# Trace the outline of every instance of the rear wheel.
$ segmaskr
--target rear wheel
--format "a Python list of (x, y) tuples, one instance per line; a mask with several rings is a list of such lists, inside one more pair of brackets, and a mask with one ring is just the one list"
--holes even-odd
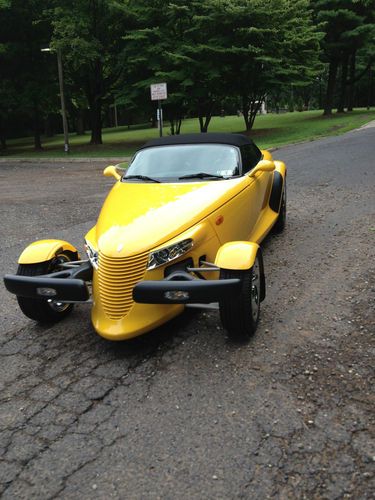
[[(51, 323), (59, 321), (67, 316), (73, 310), (73, 304), (64, 304), (57, 301), (39, 298), (33, 298), (17, 296), (17, 300), (21, 310), (29, 318), (42, 323)], [(34, 264), (19, 264), (17, 271), (17, 275), (28, 276), (38, 276), (50, 273), (59, 270), (62, 263), (67, 262), (71, 260), (68, 255), (62, 253), (57, 256), (51, 261)]]
[(260, 303), (262, 296), (262, 283), (260, 261), (258, 254), (253, 266), (248, 270), (230, 270), (222, 269), (220, 273), (220, 279), (230, 279), (237, 278), (241, 280), (241, 288), (240, 295), (223, 299), (219, 304), (221, 321), (228, 334), (229, 338), (239, 341), (247, 340), (255, 333), (259, 319), (260, 309)]

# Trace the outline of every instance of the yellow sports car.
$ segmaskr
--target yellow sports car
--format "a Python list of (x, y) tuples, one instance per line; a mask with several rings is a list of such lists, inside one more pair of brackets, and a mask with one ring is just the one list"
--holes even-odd
[(153, 329), (181, 313), (186, 305), (205, 308), (218, 303), (222, 323), (230, 338), (247, 339), (256, 331), (260, 310), (260, 303), (265, 297), (265, 283), (262, 253), (259, 244), (271, 230), (280, 231), (284, 228), (286, 215), (286, 165), (282, 162), (273, 160), (269, 152), (259, 150), (248, 137), (238, 134), (190, 134), (151, 140), (137, 151), (126, 170), (111, 165), (104, 170), (104, 175), (114, 177), (116, 182), (106, 199), (96, 224), (86, 235), (85, 244), (88, 260), (80, 260), (77, 249), (68, 242), (59, 240), (41, 240), (29, 245), (20, 256), (17, 275), (5, 275), (4, 281), (8, 290), (16, 295), (20, 308), (27, 317), (40, 322), (54, 322), (66, 317), (76, 302), (92, 304), (92, 324), (101, 336), (113, 340), (129, 339)]

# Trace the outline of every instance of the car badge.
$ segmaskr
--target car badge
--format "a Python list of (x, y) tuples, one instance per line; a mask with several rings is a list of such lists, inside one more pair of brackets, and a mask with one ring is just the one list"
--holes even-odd
[(118, 253), (122, 251), (123, 249), (123, 245), (124, 244), (120, 243), (117, 248), (117, 251)]

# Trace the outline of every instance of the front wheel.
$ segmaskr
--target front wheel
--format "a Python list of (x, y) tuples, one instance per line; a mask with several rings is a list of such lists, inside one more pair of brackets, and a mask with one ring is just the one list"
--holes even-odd
[[(28, 317), (40, 323), (53, 323), (59, 321), (67, 316), (73, 308), (73, 304), (66, 304), (51, 300), (39, 298), (33, 298), (17, 296), (17, 301), (22, 312)], [(17, 271), (17, 275), (28, 276), (38, 276), (50, 273), (59, 270), (61, 264), (70, 260), (69, 256), (65, 254), (60, 254), (51, 261), (34, 264), (19, 264)]]
[(228, 334), (228, 337), (234, 340), (246, 340), (253, 336), (256, 330), (259, 319), (260, 309), (260, 302), (264, 293), (262, 290), (263, 283), (261, 265), (259, 255), (257, 255), (253, 267), (247, 270), (230, 270), (222, 269), (220, 272), (220, 279), (231, 279), (236, 278), (241, 280), (241, 288), (240, 295), (226, 298), (219, 302), (220, 314), (222, 324)]
[(273, 232), (276, 233), (280, 233), (285, 229), (286, 221), (286, 204), (287, 200), (286, 193), (286, 184), (284, 180), (284, 187), (281, 201), (280, 206), (279, 214), (275, 224), (274, 224), (273, 228)]

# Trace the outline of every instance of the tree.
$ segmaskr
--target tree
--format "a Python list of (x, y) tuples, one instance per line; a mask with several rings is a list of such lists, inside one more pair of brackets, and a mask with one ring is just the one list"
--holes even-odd
[(119, 38), (119, 24), (116, 18), (116, 2), (111, 0), (63, 0), (65, 1), (55, 0), (52, 7), (46, 11), (46, 16), (50, 20), (53, 30), (51, 45), (54, 49), (61, 49), (64, 59), (64, 71), (73, 83), (86, 97), (90, 111), (91, 127), (91, 144), (102, 144), (102, 114), (103, 104), (110, 96), (114, 76), (113, 71)]
[(216, 34), (209, 40), (212, 59), (218, 63), (220, 72), (219, 77), (222, 82), (221, 93), (228, 92), (238, 96), (245, 122), (246, 130), (251, 130), (256, 116), (267, 94), (274, 92), (279, 88), (305, 86), (311, 83), (321, 69), (318, 57), (320, 33), (313, 26), (307, 0), (299, 0), (294, 2), (275, 0), (225, 0), (212, 3), (212, 34), (216, 26)]
[(324, 25), (325, 35), (322, 44), (325, 60), (328, 64), (329, 69), (324, 108), (324, 115), (332, 115), (338, 71), (341, 65), (341, 89), (338, 110), (343, 111), (346, 98), (346, 90), (348, 83), (348, 67), (350, 63), (350, 79), (354, 80), (356, 53), (374, 34), (374, 0), (359, 0), (355, 1), (347, 0), (314, 0), (310, 3), (314, 9), (316, 21)]
[(180, 132), (182, 119), (187, 110), (187, 100), (191, 101), (191, 89), (195, 83), (192, 74), (192, 60), (186, 53), (191, 45), (191, 29), (194, 13), (193, 2), (177, 0), (173, 3), (167, 4), (160, 0), (149, 1), (143, 0), (129, 2), (123, 12), (123, 23), (127, 25), (128, 29), (123, 39), (123, 46), (119, 62), (121, 68), (121, 76), (118, 82), (118, 88), (117, 101), (131, 108), (141, 107), (148, 114), (154, 116), (155, 104), (150, 102), (150, 84), (167, 81), (168, 87), (168, 99), (163, 105), (164, 114), (170, 122), (172, 134)]
[[(0, 95), (1, 128), (4, 130), (11, 114), (17, 111), (26, 112), (29, 116), (32, 125), (35, 149), (42, 149), (41, 136), (43, 119), (51, 109), (56, 109), (55, 99), (56, 93), (55, 80), (51, 78), (52, 70), (51, 62), (41, 53), (40, 49), (50, 37), (50, 27), (42, 18), (42, 0), (11, 0), (0, 5), (0, 21), (2, 28), (1, 38), (2, 48), (0, 56), (0, 64), (2, 76)], [(5, 141), (3, 132), (3, 146)]]

